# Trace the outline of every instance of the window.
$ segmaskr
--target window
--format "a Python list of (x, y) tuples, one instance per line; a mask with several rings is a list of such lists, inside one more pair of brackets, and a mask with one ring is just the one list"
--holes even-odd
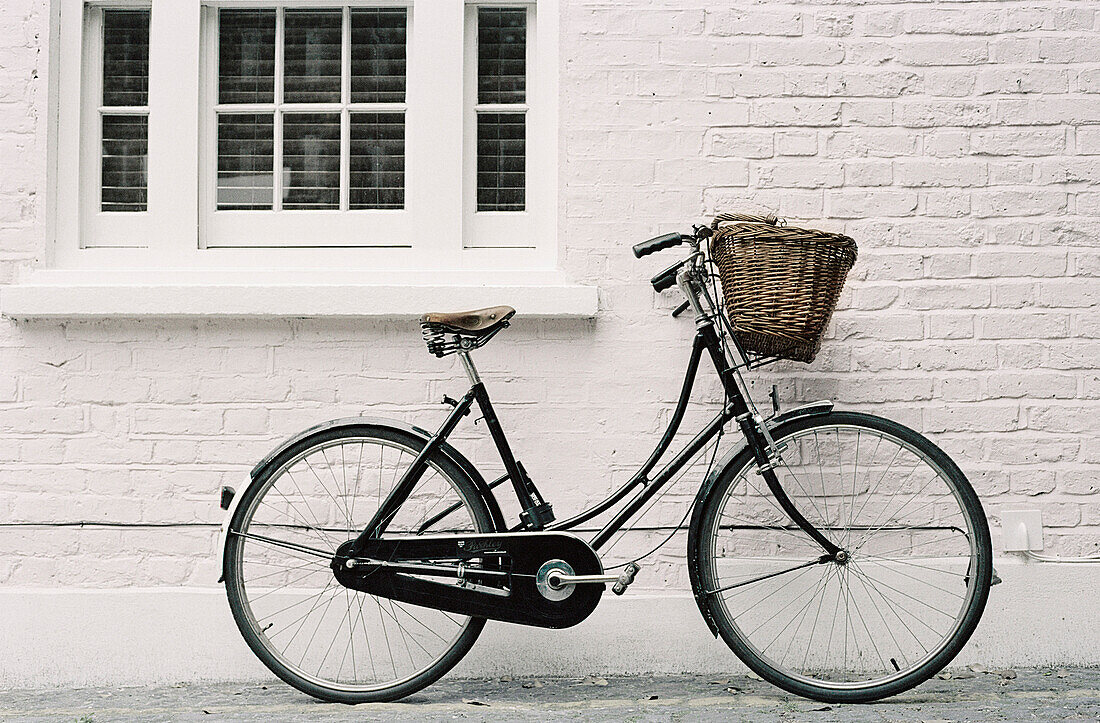
[(556, 242), (556, 2), (465, 2), (461, 0), (297, 0), (108, 0), (57, 0), (61, 3), (57, 194), (57, 260), (62, 267), (301, 265), (412, 269), (499, 268), (553, 268)]

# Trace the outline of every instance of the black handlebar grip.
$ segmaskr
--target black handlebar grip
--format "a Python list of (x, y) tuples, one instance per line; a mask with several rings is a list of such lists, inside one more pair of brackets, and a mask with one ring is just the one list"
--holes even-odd
[(684, 262), (681, 260), (676, 262), (660, 272), (651, 279), (651, 283), (655, 291), (660, 292), (672, 287), (676, 282), (677, 275), (678, 271)]
[(652, 253), (681, 244), (685, 238), (681, 233), (672, 232), (648, 240), (633, 246), (633, 252), (637, 259)]

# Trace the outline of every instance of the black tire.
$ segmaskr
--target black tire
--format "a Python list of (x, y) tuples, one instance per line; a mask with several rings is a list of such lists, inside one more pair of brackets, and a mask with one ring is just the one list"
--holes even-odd
[[(775, 472), (795, 505), (824, 535), (852, 556), (845, 562), (817, 560), (824, 551), (782, 513), (757, 471), (752, 455), (744, 449), (714, 475), (695, 510), (689, 534), (689, 562), (693, 588), (703, 616), (742, 661), (760, 677), (796, 695), (832, 703), (867, 702), (906, 691), (934, 676), (958, 654), (977, 626), (987, 599), (992, 571), (992, 554), (987, 523), (977, 496), (957, 465), (925, 436), (890, 420), (858, 413), (836, 412), (788, 420), (771, 432), (785, 462)], [(859, 460), (876, 439), (864, 479), (859, 476)], [(922, 463), (931, 474), (921, 487), (910, 483)], [(898, 459), (913, 460), (913, 469), (902, 479), (903, 467), (890, 474)], [(879, 454), (883, 440), (898, 447), (892, 459)], [(843, 656), (838, 664), (840, 637), (836, 626), (843, 613)], [(843, 457), (851, 452), (853, 431), (855, 457), (848, 472)], [(896, 485), (897, 491), (883, 499), (883, 484)], [(820, 492), (804, 469), (820, 475)], [(824, 609), (829, 630), (819, 627)]]
[[(371, 516), (401, 470), (425, 445), (423, 438), (399, 428), (375, 424), (355, 424), (324, 430), (289, 447), (270, 461), (245, 491), (229, 525), (223, 570), (230, 609), (246, 642), (261, 661), (282, 680), (317, 699), (351, 704), (394, 700), (418, 691), (443, 676), (467, 653), (484, 627), (485, 619), (458, 616), (399, 603), (345, 588), (335, 581), (327, 560), (242, 536), (255, 528), (311, 549), (330, 551), (355, 535)], [(429, 468), (407, 503), (392, 521), (386, 532), (415, 532), (421, 523), (458, 501), (462, 506), (423, 532), (494, 531), (493, 519), (473, 480), (446, 455), (438, 453), (429, 458)], [(315, 672), (310, 672), (326, 636), (313, 646), (321, 630), (334, 635)], [(271, 639), (294, 632), (284, 650)], [(352, 680), (342, 678), (350, 647)], [(316, 618), (316, 625), (297, 664), (297, 655)], [(334, 675), (330, 672), (336, 658), (342, 644), (344, 654)], [(363, 468), (377, 472), (377, 485), (368, 480)], [(303, 471), (303, 462), (317, 480), (316, 486)], [(348, 608), (333, 626), (342, 602)], [(290, 611), (276, 608), (291, 599)], [(266, 616), (259, 602), (275, 610)], [(359, 458), (353, 463), (349, 459), (357, 446)], [(408, 659), (408, 674), (404, 667), (403, 643)], [(347, 472), (355, 468), (354, 488)], [(347, 620), (346, 644), (335, 636), (343, 635)], [(432, 632), (440, 641), (425, 636), (424, 630)], [(293, 618), (309, 605), (303, 618)], [(372, 459), (363, 459), (369, 445)], [(433, 631), (431, 625), (439, 625), (444, 632)], [(324, 500), (321, 488), (333, 499)], [(311, 593), (323, 583), (322, 593)]]

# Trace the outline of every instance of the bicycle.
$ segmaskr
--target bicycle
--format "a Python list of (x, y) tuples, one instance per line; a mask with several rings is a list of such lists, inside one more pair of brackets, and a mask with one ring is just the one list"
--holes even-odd
[[(513, 453), (470, 354), (508, 326), (516, 311), (504, 306), (457, 314), (426, 314), (421, 325), (429, 351), (439, 357), (457, 353), (471, 386), (461, 399), (443, 398), (452, 410), (434, 433), (401, 422), (356, 417), (327, 422), (290, 438), (256, 465), (242, 494), (226, 489), (222, 572), (233, 617), (252, 652), (283, 681), (318, 699), (348, 703), (395, 700), (421, 689), (444, 675), (469, 651), (488, 619), (552, 628), (575, 626), (593, 612), (608, 584), (622, 595), (634, 580), (643, 555), (609, 572), (598, 553), (703, 450), (735, 422), (745, 443), (710, 464), (690, 510), (687, 559), (694, 596), (709, 628), (758, 676), (794, 694), (827, 702), (865, 702), (900, 693), (928, 680), (956, 656), (976, 628), (991, 585), (992, 557), (988, 527), (977, 496), (959, 467), (925, 436), (883, 417), (835, 410), (831, 401), (815, 402), (780, 413), (773, 387), (773, 414), (764, 419), (748, 393), (741, 372), (767, 361), (745, 351), (723, 309), (705, 242), (713, 230), (697, 226), (692, 234), (669, 233), (633, 247), (637, 257), (686, 243), (691, 252), (651, 280), (657, 291), (678, 286), (695, 318), (695, 334), (680, 395), (665, 431), (648, 458), (625, 484), (592, 507), (560, 522)], [(704, 352), (712, 362), (726, 396), (721, 410), (655, 473), (683, 419)], [(446, 439), (476, 403), (506, 471), (491, 483)], [(519, 523), (509, 526), (492, 491), (509, 481), (521, 507)], [(569, 532), (618, 507), (590, 541)]]

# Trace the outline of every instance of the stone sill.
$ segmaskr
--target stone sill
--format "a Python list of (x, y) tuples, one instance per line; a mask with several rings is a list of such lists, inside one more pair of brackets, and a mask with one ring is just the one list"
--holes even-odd
[(555, 271), (501, 271), (438, 273), (323, 270), (283, 271), (244, 271), (228, 269), (162, 272), (143, 270), (88, 271), (90, 270), (35, 270), (15, 284), (0, 287), (0, 314), (14, 320), (141, 318), (264, 318), (297, 317), (348, 318), (374, 317), (411, 318), (429, 311), (458, 311), (503, 304), (514, 306), (519, 317), (592, 318), (597, 312), (597, 287), (574, 284)]

